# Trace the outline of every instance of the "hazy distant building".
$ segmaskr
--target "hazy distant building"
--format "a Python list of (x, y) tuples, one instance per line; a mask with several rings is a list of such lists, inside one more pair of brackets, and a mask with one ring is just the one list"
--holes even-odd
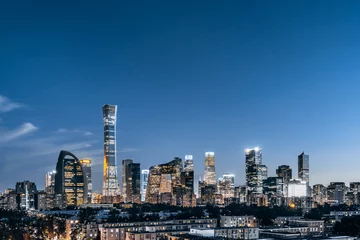
[(292, 168), (291, 170), (290, 166), (286, 165), (282, 165), (278, 167), (276, 171), (277, 176), (283, 178), (284, 183), (285, 182), (289, 182), (292, 177)]
[(148, 180), (149, 170), (142, 170), (141, 173), (141, 201), (143, 202), (145, 201), (146, 193), (148, 182)]
[(262, 164), (262, 149), (258, 148), (254, 148), (250, 149), (246, 149), (245, 152), (246, 162), (245, 166), (246, 176), (246, 188), (247, 196), (249, 196), (253, 194), (262, 194), (263, 192), (263, 180), (265, 172), (265, 169)]
[(360, 203), (360, 182), (350, 182), (350, 186), (349, 191), (352, 193), (353, 197), (351, 200), (351, 204), (359, 205)]
[(215, 159), (214, 152), (206, 152), (205, 155), (205, 161), (204, 178), (205, 184), (210, 185), (216, 185), (216, 180), (215, 163)]
[(235, 185), (235, 175), (231, 174), (224, 174), (222, 178), (219, 178), (218, 185), (218, 193), (222, 195), (223, 199), (225, 199), (234, 198), (235, 188), (234, 183)]
[(298, 156), (298, 175), (299, 179), (300, 179), (307, 182), (308, 185), (309, 183), (309, 155), (304, 154), (304, 152)]
[(85, 175), (87, 184), (85, 186), (87, 194), (86, 204), (87, 203), (91, 203), (92, 201), (92, 183), (91, 164), (91, 160), (89, 159), (80, 159), (80, 163), (82, 167), (82, 169)]
[(120, 195), (119, 192), (119, 186), (117, 174), (116, 148), (116, 119), (117, 105), (111, 105), (107, 104), (102, 107), (103, 114), (104, 128), (104, 164), (103, 187), (103, 192), (104, 202), (112, 202), (113, 197)]
[(327, 200), (326, 195), (326, 187), (321, 184), (315, 184), (317, 185), (313, 185), (312, 192), (312, 196), (314, 200), (317, 204), (323, 205), (326, 201)]
[(122, 174), (123, 194), (122, 196), (126, 203), (130, 202), (135, 203), (141, 203), (141, 198), (140, 177), (140, 163), (134, 163), (132, 159), (127, 159), (122, 161)]
[(62, 150), (59, 155), (56, 167), (55, 184), (56, 206), (62, 208), (69, 206), (77, 206), (82, 204), (87, 201), (86, 183), (86, 175), (83, 171), (79, 159), (73, 154), (67, 151)]
[(343, 204), (345, 201), (346, 187), (344, 182), (330, 182), (330, 184), (327, 188), (327, 193), (326, 191), (327, 198), (327, 202), (330, 204)]
[(166, 191), (163, 189), (167, 189), (170, 182), (170, 191), (171, 200), (172, 204), (176, 204), (175, 193), (175, 188), (181, 185), (182, 159), (177, 157), (175, 159), (167, 163), (153, 166), (149, 170), (148, 185), (146, 193), (146, 197), (145, 201), (149, 203), (155, 204), (162, 203), (161, 200), (162, 199), (160, 193)]

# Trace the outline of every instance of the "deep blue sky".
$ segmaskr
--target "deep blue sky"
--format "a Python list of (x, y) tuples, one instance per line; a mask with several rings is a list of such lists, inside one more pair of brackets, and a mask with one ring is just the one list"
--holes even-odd
[(101, 188), (103, 144), (102, 104), (118, 104), (118, 130), (117, 134), (118, 164), (125, 158), (132, 158), (144, 168), (171, 160), (175, 156), (194, 155), (196, 175), (203, 175), (204, 151), (215, 151), (217, 177), (226, 172), (235, 173), (237, 183), (244, 184), (244, 147), (259, 146), (263, 148), (263, 163), (269, 166), (269, 176), (275, 175), (277, 165), (286, 164), (293, 166), (293, 175), (297, 176), (297, 155), (303, 151), (310, 155), (310, 184), (334, 181), (360, 181), (358, 170), (360, 166), (360, 78), (360, 3), (356, 1), (137, 1), (118, 1), (95, 4), (91, 1), (58, 1), (29, 2), (10, 6), (4, 2), (0, 8), (0, 139), (0, 190), (14, 186), (16, 181), (29, 180), (34, 181), (43, 189), (46, 172), (55, 168), (58, 153), (62, 149), (71, 151), (80, 157), (91, 157), (94, 162), (94, 185), (97, 190)]

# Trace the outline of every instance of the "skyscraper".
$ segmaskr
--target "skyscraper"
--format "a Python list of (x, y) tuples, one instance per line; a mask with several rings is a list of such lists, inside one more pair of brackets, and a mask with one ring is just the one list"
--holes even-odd
[(89, 159), (80, 159), (80, 163), (82, 167), (84, 174), (85, 172), (86, 181), (87, 183), (85, 187), (87, 192), (87, 203), (91, 203), (92, 201), (92, 183), (91, 166), (91, 160)]
[(123, 187), (122, 191), (123, 197), (126, 203), (132, 202), (133, 203), (141, 203), (141, 199), (140, 180), (140, 163), (134, 163), (132, 159), (126, 159), (122, 161), (122, 183)]
[(283, 178), (283, 181), (286, 183), (290, 181), (291, 178), (292, 180), (292, 169), (287, 165), (282, 165), (278, 167), (276, 171), (277, 176)]
[(205, 155), (205, 161), (204, 178), (205, 184), (210, 185), (216, 185), (216, 180), (215, 163), (215, 159), (214, 152), (206, 152)]
[(59, 155), (56, 167), (55, 182), (56, 206), (62, 208), (69, 206), (77, 206), (82, 204), (86, 202), (87, 196), (86, 187), (86, 175), (83, 171), (79, 159), (73, 154), (67, 151), (62, 150)]
[(141, 173), (141, 201), (143, 202), (145, 201), (146, 193), (148, 182), (148, 180), (149, 170), (142, 170)]
[(49, 172), (46, 175), (45, 183), (46, 201), (46, 208), (50, 209), (56, 207), (54, 206), (55, 194), (55, 175), (56, 171), (54, 170)]
[(222, 195), (224, 200), (230, 198), (234, 198), (234, 194), (235, 188), (234, 184), (235, 182), (235, 175), (231, 174), (224, 174), (222, 178), (219, 178), (218, 185), (218, 193)]
[(104, 128), (104, 160), (103, 195), (105, 197), (111, 197), (119, 195), (119, 187), (117, 175), (116, 149), (116, 119), (117, 105), (112, 105), (107, 104), (102, 107), (103, 114)]
[(300, 179), (307, 182), (308, 185), (309, 183), (309, 155), (305, 155), (304, 152), (298, 156), (298, 175), (299, 179)]
[(264, 176), (264, 169), (261, 164), (262, 164), (262, 149), (258, 148), (253, 148), (251, 149), (246, 149), (245, 151), (246, 163), (245, 171), (246, 169), (246, 188), (247, 196), (251, 195), (252, 194), (261, 194), (263, 191), (262, 187), (263, 185), (262, 180)]
[(194, 191), (194, 171), (193, 156), (191, 155), (185, 155), (184, 168), (184, 183), (185, 187), (189, 188), (193, 193)]

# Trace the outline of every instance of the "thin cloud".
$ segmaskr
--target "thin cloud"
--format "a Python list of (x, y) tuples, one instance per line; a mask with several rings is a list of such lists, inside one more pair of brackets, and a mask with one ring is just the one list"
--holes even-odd
[(37, 130), (38, 128), (31, 123), (25, 123), (15, 129), (4, 133), (2, 138), (0, 138), (0, 141), (8, 141), (16, 139), (24, 135), (28, 134)]
[(124, 153), (127, 152), (135, 152), (140, 151), (140, 149), (134, 148), (122, 148), (116, 151), (119, 152)]
[(82, 131), (78, 129), (70, 129), (60, 128), (55, 132), (60, 133), (69, 133), (67, 134), (75, 133), (79, 133), (84, 135), (86, 136), (90, 136), (94, 134), (88, 131)]
[(0, 95), (0, 112), (9, 112), (18, 108), (24, 107), (23, 106), (23, 105), (12, 101), (8, 98), (4, 96)]

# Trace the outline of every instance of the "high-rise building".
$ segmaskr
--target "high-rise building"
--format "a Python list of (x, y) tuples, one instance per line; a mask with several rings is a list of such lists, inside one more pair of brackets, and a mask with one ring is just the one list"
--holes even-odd
[(124, 199), (126, 203), (132, 202), (133, 203), (141, 203), (140, 172), (140, 163), (134, 163), (132, 159), (127, 159), (122, 161), (122, 169), (123, 199)]
[(307, 182), (308, 185), (309, 183), (309, 155), (305, 155), (304, 152), (298, 156), (298, 175), (299, 179), (300, 179)]
[(292, 180), (292, 168), (291, 170), (290, 166), (286, 165), (282, 165), (278, 167), (276, 171), (277, 176), (283, 178), (283, 181), (286, 183), (290, 181), (291, 178)]
[[(166, 198), (161, 195), (166, 195), (167, 200), (170, 196), (170, 200), (172, 204), (176, 204), (175, 191), (177, 186), (181, 186), (182, 159), (177, 157), (168, 163), (152, 166), (149, 170), (148, 185), (146, 193), (146, 197), (145, 201), (154, 204), (162, 203), (162, 199)], [(164, 186), (168, 186), (169, 182), (171, 187), (171, 193), (165, 192), (163, 191)]]
[(80, 159), (80, 163), (82, 167), (83, 171), (85, 174), (87, 184), (85, 186), (87, 194), (86, 203), (92, 203), (92, 182), (91, 165), (91, 160), (89, 159)]
[(245, 171), (246, 169), (246, 188), (247, 196), (250, 196), (252, 194), (262, 194), (263, 190), (262, 186), (263, 184), (262, 180), (263, 180), (265, 173), (265, 169), (262, 164), (262, 149), (258, 148), (253, 148), (251, 149), (246, 149), (245, 151), (246, 163)]
[(350, 186), (349, 190), (353, 195), (352, 204), (357, 205), (359, 205), (360, 203), (360, 182), (350, 182)]
[(194, 171), (193, 156), (191, 155), (187, 155), (185, 156), (184, 165), (184, 169), (182, 173), (181, 174), (181, 188), (177, 188), (177, 196), (181, 195), (180, 198), (180, 202), (176, 204), (184, 206), (189, 207), (194, 205), (196, 200), (195, 198), (194, 185)]
[(142, 170), (141, 173), (141, 201), (143, 202), (145, 201), (146, 193), (148, 182), (148, 180), (149, 170)]
[(116, 149), (116, 119), (117, 105), (112, 105), (107, 104), (102, 107), (103, 114), (104, 128), (104, 163), (103, 192), (103, 196), (106, 200), (119, 195), (119, 185), (117, 175)]
[(226, 200), (224, 199), (234, 198), (234, 194), (235, 188), (234, 183), (235, 185), (235, 175), (231, 174), (223, 174), (223, 178), (219, 178), (218, 185), (218, 193), (222, 195), (223, 199)]
[(205, 155), (205, 161), (204, 178), (205, 184), (210, 185), (216, 185), (216, 180), (215, 163), (215, 159), (214, 152), (206, 152)]
[(67, 151), (62, 150), (59, 155), (56, 167), (55, 182), (56, 206), (62, 208), (69, 206), (77, 206), (82, 204), (86, 202), (87, 196), (86, 187), (85, 187), (87, 183), (86, 179), (86, 175), (83, 171), (79, 159), (73, 154)]
[(267, 196), (268, 202), (268, 206), (273, 206), (277, 205), (278, 206), (282, 205), (283, 201), (282, 202), (284, 195), (284, 181), (282, 177), (269, 177), (263, 181), (264, 194)]
[(344, 182), (330, 182), (330, 184), (327, 188), (327, 193), (326, 191), (327, 198), (327, 202), (331, 204), (343, 204), (345, 201), (346, 187)]
[(54, 170), (47, 173), (45, 179), (45, 189), (46, 197), (45, 195), (46, 201), (46, 207), (47, 209), (51, 209), (55, 207), (54, 202), (55, 204), (55, 175), (56, 171)]
[(184, 183), (185, 187), (189, 188), (193, 193), (194, 191), (194, 171), (193, 156), (191, 155), (187, 155), (185, 156), (184, 167)]
[(15, 190), (17, 195), (16, 200), (17, 205), (17, 209), (28, 210), (32, 210), (37, 209), (36, 205), (37, 197), (37, 189), (35, 183), (27, 181), (23, 181), (25, 182), (18, 182), (17, 181)]

